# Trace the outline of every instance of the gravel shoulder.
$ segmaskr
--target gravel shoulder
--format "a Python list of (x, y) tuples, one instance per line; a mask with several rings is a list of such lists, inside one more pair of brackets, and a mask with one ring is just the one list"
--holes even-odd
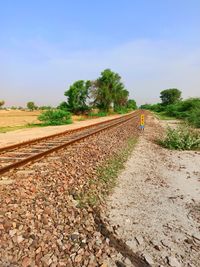
[[(132, 251), (145, 259), (152, 266), (168, 266), (177, 267), (181, 266), (196, 267), (200, 267), (200, 164), (200, 152), (190, 151), (170, 151), (160, 147), (152, 141), (160, 135), (163, 129), (159, 121), (155, 118), (149, 117), (144, 134), (140, 137), (138, 142), (132, 155), (128, 161), (125, 169), (121, 174), (118, 180), (118, 184), (113, 193), (109, 198), (107, 203), (108, 207), (105, 217), (116, 231), (119, 238), (125, 242)], [(130, 262), (125, 259), (120, 260), (127, 266), (133, 266)]]
[(54, 126), (42, 127), (22, 129), (10, 132), (4, 133), (0, 133), (0, 147), (3, 147), (9, 145), (26, 141), (33, 139), (42, 137), (47, 136), (65, 131), (75, 129), (86, 126), (116, 118), (117, 118), (123, 115), (112, 115), (110, 116), (93, 119), (82, 121), (76, 121), (72, 124), (68, 125)]

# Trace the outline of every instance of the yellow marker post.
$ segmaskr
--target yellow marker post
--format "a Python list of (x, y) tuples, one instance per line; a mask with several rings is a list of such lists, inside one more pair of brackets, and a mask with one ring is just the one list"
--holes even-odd
[(141, 130), (144, 130), (145, 121), (144, 120), (144, 114), (141, 114), (140, 121), (140, 126)]

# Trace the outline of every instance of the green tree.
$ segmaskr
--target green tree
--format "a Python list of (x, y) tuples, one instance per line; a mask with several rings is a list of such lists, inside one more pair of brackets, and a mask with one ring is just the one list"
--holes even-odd
[(27, 108), (32, 111), (36, 109), (37, 109), (37, 107), (33, 101), (29, 101), (31, 102), (27, 102)]
[(5, 101), (4, 100), (0, 100), (0, 108), (2, 108), (2, 107), (5, 103)]
[(116, 109), (127, 104), (128, 96), (128, 92), (124, 87), (123, 83), (121, 82), (121, 78), (118, 73), (113, 72), (109, 69), (105, 69), (101, 74), (101, 75), (97, 80), (93, 82), (91, 89), (92, 96), (93, 100), (93, 104), (100, 109), (104, 111), (108, 111), (112, 106)]
[(129, 99), (127, 103), (127, 108), (134, 110), (137, 109), (136, 101), (133, 99)]
[(127, 106), (129, 93), (128, 90), (125, 89), (123, 84), (121, 83), (119, 83), (116, 87), (116, 89), (114, 93), (114, 110), (121, 109), (119, 108), (125, 107)]
[(140, 107), (140, 109), (151, 110), (152, 108), (152, 104), (144, 103), (146, 104), (142, 104)]
[(68, 105), (66, 101), (62, 101), (64, 102), (61, 102), (57, 108), (62, 110), (66, 110), (67, 112), (68, 108)]
[(173, 89), (167, 89), (160, 92), (160, 97), (162, 101), (162, 104), (165, 105), (175, 104), (177, 102), (181, 100), (181, 91), (175, 88), (171, 88)]
[(70, 86), (70, 88), (63, 94), (68, 97), (67, 102), (67, 104), (68, 110), (76, 114), (79, 113), (83, 112), (87, 110), (88, 110), (88, 106), (86, 102), (88, 97), (89, 91), (90, 85), (91, 87), (91, 83), (92, 82), (88, 81), (79, 80)]

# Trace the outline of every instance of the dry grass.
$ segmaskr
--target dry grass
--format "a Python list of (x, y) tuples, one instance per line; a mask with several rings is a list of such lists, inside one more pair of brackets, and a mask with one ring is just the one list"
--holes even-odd
[(42, 113), (40, 112), (42, 111), (28, 111), (12, 110), (8, 111), (4, 110), (0, 110), (0, 127), (9, 127), (24, 126), (28, 124), (35, 123), (39, 123), (38, 119), (37, 121), (37, 116)]
[(41, 111), (30, 111), (12, 110), (8, 110), (10, 111), (4, 110), (0, 110), (0, 133), (4, 133), (6, 132), (20, 129), (30, 127), (35, 124), (38, 125), (38, 123), (41, 123), (37, 118), (40, 113), (41, 115)]

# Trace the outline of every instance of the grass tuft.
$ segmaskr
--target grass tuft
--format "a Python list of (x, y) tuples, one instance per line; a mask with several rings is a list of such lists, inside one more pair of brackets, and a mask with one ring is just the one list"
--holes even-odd
[(93, 207), (98, 205), (111, 191), (116, 184), (116, 181), (119, 174), (124, 168), (125, 164), (135, 145), (138, 139), (134, 138), (130, 138), (127, 142), (124, 148), (117, 153), (116, 155), (111, 158), (102, 166), (97, 169), (97, 175), (96, 179), (91, 179), (89, 182), (89, 188), (79, 195), (78, 202), (79, 200), (79, 207), (84, 207), (88, 205), (93, 206)]

